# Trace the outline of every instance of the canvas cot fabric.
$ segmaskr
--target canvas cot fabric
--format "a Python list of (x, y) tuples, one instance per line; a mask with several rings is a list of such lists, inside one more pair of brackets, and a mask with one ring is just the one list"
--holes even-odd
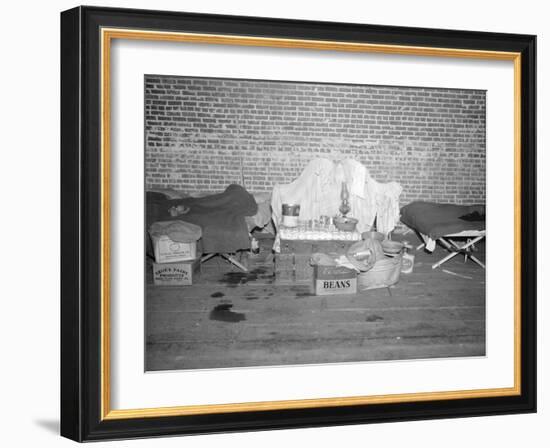
[(324, 158), (317, 158), (310, 161), (296, 180), (289, 184), (283, 185), (276, 185), (273, 190), (271, 202), (273, 223), (278, 227), (282, 219), (282, 204), (287, 203), (300, 205), (300, 211), (299, 218), (305, 220), (318, 218), (323, 215), (330, 216), (338, 215), (341, 202), (341, 193), (342, 183), (346, 182), (350, 194), (349, 199), (351, 210), (348, 216), (358, 219), (357, 228), (359, 232), (370, 231), (376, 217), (378, 231), (386, 234), (392, 231), (399, 220), (399, 198), (402, 191), (402, 186), (398, 182), (380, 183), (371, 178), (366, 167), (356, 160), (350, 159), (335, 161)]
[(450, 235), (464, 231), (471, 230), (485, 230), (485, 219), (473, 221), (467, 218), (461, 219), (463, 217), (475, 213), (483, 217), (485, 216), (485, 206), (480, 204), (476, 205), (467, 205), (445, 204), (420, 201), (416, 201), (404, 206), (401, 210), (401, 221), (409, 227), (435, 240), (446, 235)]
[[(250, 241), (248, 229), (245, 217), (255, 215), (257, 211), (257, 205), (254, 197), (241, 186), (233, 184), (228, 186), (224, 192), (199, 198), (161, 199), (155, 194), (147, 194), (147, 224), (148, 228), (154, 223), (160, 221), (171, 221), (178, 220), (198, 225), (202, 230), (202, 237), (201, 244), (203, 253), (231, 253), (250, 248)], [(177, 217), (172, 217), (169, 211), (171, 207), (182, 206), (189, 209), (187, 212)]]

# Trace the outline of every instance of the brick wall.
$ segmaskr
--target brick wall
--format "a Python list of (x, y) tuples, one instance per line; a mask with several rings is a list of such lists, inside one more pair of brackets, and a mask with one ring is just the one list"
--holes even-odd
[(148, 75), (145, 79), (146, 183), (147, 188), (168, 187), (193, 193), (222, 191), (229, 183), (241, 183), (241, 171), (248, 190), (252, 192), (269, 192), (274, 184), (292, 182), (311, 159), (317, 157), (355, 158), (365, 165), (373, 178), (379, 181), (398, 181), (403, 185), (402, 204), (418, 199), (458, 203), (485, 203), (485, 91), (470, 90), (260, 81), (177, 77)]

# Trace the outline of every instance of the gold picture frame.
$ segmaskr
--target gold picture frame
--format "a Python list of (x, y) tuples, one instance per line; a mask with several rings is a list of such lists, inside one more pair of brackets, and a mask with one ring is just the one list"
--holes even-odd
[[(288, 38), (289, 29), (300, 30), (299, 24), (258, 19), (235, 20), (234, 25), (242, 26), (242, 34), (227, 33), (216, 17), (154, 12), (139, 12), (137, 20), (131, 11), (81, 7), (62, 13), (62, 49), (65, 63), (61, 75), (66, 83), (63, 125), (66, 138), (62, 143), (62, 155), (75, 150), (68, 145), (74, 137), (76, 126), (95, 133), (98, 145), (97, 164), (84, 170), (95, 169), (99, 178), (93, 186), (99, 200), (95, 205), (98, 209), (98, 251), (91, 257), (97, 261), (95, 271), (99, 276), (96, 313), (87, 313), (86, 318), (95, 319), (99, 341), (93, 344), (99, 357), (94, 364), (99, 370), (92, 381), (85, 385), (81, 376), (74, 376), (75, 364), (83, 363), (82, 355), (91, 348), (62, 341), (64, 357), (63, 362), (65, 387), (62, 392), (62, 402), (76, 403), (82, 418), (77, 423), (65, 404), (62, 410), (62, 434), (77, 440), (126, 437), (136, 434), (159, 434), (205, 432), (205, 421), (189, 420), (193, 417), (230, 417), (232, 428), (243, 429), (298, 426), (327, 423), (345, 407), (352, 422), (354, 413), (365, 422), (380, 420), (380, 409), (390, 409), (391, 418), (397, 420), (408, 417), (400, 414), (397, 405), (408, 403), (418, 407), (419, 411), (435, 416), (484, 414), (487, 408), (502, 403), (502, 412), (532, 412), (534, 408), (534, 373), (535, 353), (533, 348), (534, 314), (533, 304), (534, 284), (528, 284), (535, 274), (534, 232), (527, 237), (522, 229), (534, 227), (534, 178), (526, 178), (526, 174), (534, 172), (534, 141), (530, 134), (534, 121), (534, 75), (532, 67), (534, 58), (534, 36), (502, 35), (495, 45), (495, 36), (485, 33), (450, 32), (422, 30), (424, 41), (408, 36), (395, 39), (392, 26), (372, 29), (365, 25), (355, 25), (364, 30), (365, 42), (345, 40), (347, 29), (343, 24), (321, 24), (310, 37)], [(111, 409), (110, 295), (111, 199), (111, 44), (117, 39), (320, 50), (512, 61), (514, 68), (514, 264), (514, 387), (418, 393), (254, 402), (131, 409)], [(88, 119), (80, 113), (77, 120), (66, 119), (74, 108), (82, 108), (81, 89), (85, 89), (82, 64), (93, 59), (99, 75), (97, 89), (86, 91), (87, 101), (96, 98), (100, 119), (98, 128), (89, 130)], [(84, 296), (74, 297), (74, 279), (63, 277), (67, 285), (62, 301), (66, 313), (62, 323), (70, 333), (80, 334), (84, 329), (80, 320), (76, 329), (67, 316), (75, 314), (74, 300), (81, 319), (88, 309), (79, 302)], [(269, 424), (259, 417), (256, 426), (242, 415), (302, 412), (294, 424), (275, 416)], [(72, 206), (63, 212), (66, 226), (74, 225), (74, 214), (82, 211), (84, 199), (74, 197)], [(67, 172), (81, 163), (80, 156), (66, 155), (62, 174), (68, 178), (63, 188), (75, 180)], [(265, 23), (269, 22), (267, 35), (251, 35), (248, 27)], [(456, 404), (466, 401), (479, 403), (479, 408), (467, 411)], [(64, 257), (74, 259), (68, 252), (76, 250), (83, 256), (83, 246), (71, 247), (63, 247)], [(89, 143), (79, 140), (79, 151), (94, 154)], [(340, 39), (320, 39), (323, 28), (330, 35), (341, 33)], [(162, 431), (167, 417), (175, 422), (169, 431)], [(198, 21), (202, 28), (217, 31), (201, 32), (189, 24)], [(323, 418), (312, 414), (306, 411), (324, 411)], [(179, 20), (182, 30), (173, 30), (173, 24)], [(76, 74), (81, 84), (68, 83)], [(211, 431), (228, 429), (222, 423)], [(97, 395), (95, 404), (90, 405), (94, 391)], [(86, 42), (88, 46), (79, 47), (77, 42)], [(155, 24), (154, 29), (148, 29), (147, 23)], [(71, 35), (74, 42), (63, 42)], [(461, 42), (467, 42), (469, 46), (460, 47)], [(90, 56), (90, 48), (98, 51)], [(165, 30), (159, 25), (165, 20)]]

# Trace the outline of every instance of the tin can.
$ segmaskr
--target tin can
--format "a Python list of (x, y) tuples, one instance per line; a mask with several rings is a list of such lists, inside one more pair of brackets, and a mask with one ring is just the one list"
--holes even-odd
[(298, 219), (300, 211), (300, 204), (282, 204), (282, 212), (283, 218), (282, 222), (285, 227), (298, 227)]
[(408, 248), (409, 247), (405, 246), (404, 251), (402, 258), (402, 261), (401, 272), (405, 274), (409, 274), (413, 272), (415, 255), (408, 253)]

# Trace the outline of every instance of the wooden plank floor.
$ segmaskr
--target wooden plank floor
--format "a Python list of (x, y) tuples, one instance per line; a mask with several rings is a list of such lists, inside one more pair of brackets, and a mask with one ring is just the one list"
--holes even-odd
[[(147, 266), (146, 307), (146, 370), (157, 370), (257, 366), (471, 356), (483, 356), (485, 352), (485, 271), (470, 261), (465, 264), (459, 255), (442, 267), (458, 275), (451, 275), (439, 269), (432, 270), (430, 265), (446, 253), (439, 247), (432, 255), (417, 251), (413, 274), (402, 275), (399, 283), (389, 293), (387, 289), (371, 290), (362, 294), (330, 296), (312, 296), (307, 285), (273, 283), (272, 255), (267, 251), (249, 261), (250, 272), (246, 275), (219, 258), (211, 259), (203, 265), (203, 274), (199, 283), (182, 288), (152, 285), (151, 268)], [(477, 257), (484, 259), (483, 245)]]

